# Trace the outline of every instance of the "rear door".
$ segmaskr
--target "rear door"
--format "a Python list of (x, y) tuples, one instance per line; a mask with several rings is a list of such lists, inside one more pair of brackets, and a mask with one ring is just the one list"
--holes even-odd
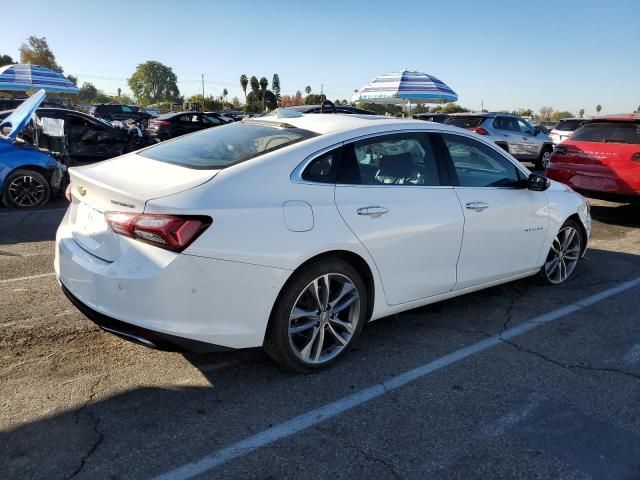
[(442, 181), (444, 170), (439, 166), (426, 133), (404, 133), (370, 137), (344, 146), (335, 191), (335, 202), (343, 219), (372, 256), (381, 276), (387, 302), (393, 305), (412, 301), (452, 291), (456, 283), (456, 268), (462, 240), (463, 214), (454, 189)]
[(439, 136), (441, 143), (436, 144), (436, 149), (443, 152), (450, 164), (457, 194), (464, 213), (464, 236), (458, 266), (458, 281), (456, 289), (462, 289), (504, 278), (535, 269), (545, 240), (548, 227), (547, 198), (545, 192), (535, 192), (522, 187), (525, 176), (506, 156), (485, 144), (467, 136), (446, 133)]

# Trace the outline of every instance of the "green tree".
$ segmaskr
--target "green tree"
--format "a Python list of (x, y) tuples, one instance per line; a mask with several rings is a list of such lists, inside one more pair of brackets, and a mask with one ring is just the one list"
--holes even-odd
[(68, 80), (72, 83), (77, 86), (78, 84), (78, 77), (71, 74), (70, 74), (66, 76), (67, 80)]
[(229, 91), (228, 93), (228, 89), (224, 88), (223, 90), (223, 94), (222, 94), (224, 101), (225, 103), (227, 98)]
[(281, 92), (279, 76), (277, 73), (273, 75), (272, 82), (272, 90), (276, 97), (278, 104), (279, 104), (281, 96)]
[(307, 95), (309, 95), (311, 92), (312, 91), (311, 86), (307, 85), (304, 90)]
[(582, 107), (579, 111), (579, 115), (578, 113), (579, 118), (583, 118), (585, 111)]
[(256, 76), (255, 75), (250, 78), (250, 84), (251, 90), (258, 99), (259, 96), (260, 85)]
[(567, 111), (558, 111), (554, 112), (551, 118), (554, 121), (559, 121), (565, 118), (569, 118), (574, 117), (574, 113)]
[(599, 103), (596, 107), (596, 111), (598, 115), (602, 109), (602, 107)]
[(128, 80), (128, 84), (136, 99), (141, 104), (148, 104), (166, 101), (178, 102), (180, 99), (180, 93), (177, 84), (177, 77), (171, 68), (157, 61), (148, 61), (142, 64), (139, 64), (132, 76)]
[[(250, 112), (258, 113), (263, 111), (263, 96), (260, 89), (256, 95), (252, 90), (247, 96), (247, 111)], [(271, 90), (267, 90), (264, 95), (264, 104), (267, 109), (272, 109), (277, 108), (277, 101), (275, 95)]]
[(244, 93), (245, 99), (245, 105), (247, 102), (247, 88), (249, 81), (246, 75), (244, 74), (243, 73), (240, 77), (240, 81), (241, 87)]
[(519, 109), (517, 113), (519, 115), (525, 117), (531, 117), (535, 114), (534, 113), (532, 109), (526, 108), (528, 109)]
[(438, 106), (431, 110), (434, 112), (439, 112), (449, 114), (453, 113), (457, 113), (468, 112), (469, 110), (455, 103), (446, 103), (448, 104)]
[(43, 67), (62, 73), (63, 72), (63, 68), (57, 64), (55, 56), (49, 46), (45, 37), (29, 36), (27, 41), (23, 43), (19, 49), (21, 63), (37, 65)]
[(98, 95), (98, 90), (92, 83), (88, 82), (84, 82), (80, 88), (80, 92), (78, 96), (78, 100), (85, 102), (90, 103), (94, 101)]
[(321, 104), (325, 99), (326, 101), (326, 97), (325, 95), (315, 94), (309, 94), (305, 97), (304, 101), (304, 105), (316, 105)]
[(265, 77), (261, 77), (259, 81), (260, 88), (261, 92), (262, 106), (263, 111), (265, 110), (266, 104), (265, 99), (266, 101), (266, 93), (268, 85), (268, 81)]
[(0, 55), (0, 66), (10, 65), (11, 64), (15, 63), (10, 55)]
[(296, 98), (300, 100), (302, 99), (302, 92), (299, 90), (298, 90), (295, 95)]

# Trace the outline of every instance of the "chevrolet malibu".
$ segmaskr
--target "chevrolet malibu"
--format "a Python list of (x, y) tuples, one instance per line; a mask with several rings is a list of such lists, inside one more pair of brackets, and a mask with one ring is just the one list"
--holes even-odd
[(196, 351), (263, 346), (270, 356), (290, 370), (309, 372), (331, 365), (348, 351), (367, 322), (398, 312), (536, 274), (545, 284), (560, 285), (570, 278), (586, 249), (591, 227), (589, 205), (583, 197), (565, 186), (532, 174), (500, 147), (468, 131), (429, 122), (360, 115), (312, 115), (281, 108), (275, 114), (198, 132), (94, 165), (70, 169), (69, 208), (57, 232), (55, 270), (62, 289), (76, 307), (105, 330), (150, 347)]

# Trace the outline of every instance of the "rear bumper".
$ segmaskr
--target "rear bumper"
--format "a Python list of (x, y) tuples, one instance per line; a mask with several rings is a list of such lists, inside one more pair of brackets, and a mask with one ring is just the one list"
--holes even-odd
[(167, 334), (147, 329), (112, 318), (97, 311), (85, 304), (76, 297), (61, 283), (61, 287), (63, 292), (75, 307), (88, 318), (104, 330), (131, 342), (155, 349), (167, 351), (184, 351), (200, 353), (222, 351), (230, 350), (230, 348)]
[(617, 173), (606, 167), (590, 165), (557, 164), (552, 162), (545, 171), (545, 175), (549, 178), (570, 186), (575, 190), (596, 198), (611, 199), (640, 199), (640, 168), (635, 171), (628, 171), (623, 174)]
[[(261, 346), (272, 307), (280, 290), (291, 272), (286, 270), (243, 263), (179, 254), (124, 238), (120, 256), (116, 261), (107, 262), (87, 252), (73, 239), (66, 215), (57, 233), (54, 268), (59, 281), (75, 306), (100, 326), (130, 339), (137, 336), (159, 348), (179, 347), (199, 351), (208, 351), (219, 347), (242, 348)], [(202, 344), (213, 346), (205, 348)]]

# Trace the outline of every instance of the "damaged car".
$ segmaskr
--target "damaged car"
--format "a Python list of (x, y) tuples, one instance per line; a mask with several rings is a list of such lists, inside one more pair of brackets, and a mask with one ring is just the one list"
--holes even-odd
[(5, 206), (10, 207), (31, 208), (46, 204), (50, 197), (60, 191), (64, 186), (66, 166), (59, 162), (54, 153), (24, 141), (19, 135), (30, 122), (32, 116), (44, 99), (46, 95), (44, 90), (40, 90), (28, 99), (19, 107), (9, 115), (0, 120), (0, 195)]
[[(27, 125), (21, 135), (22, 139), (29, 143), (48, 150), (59, 153), (73, 160), (82, 161), (96, 161), (112, 158), (129, 152), (145, 146), (147, 142), (144, 130), (136, 125), (120, 122), (115, 125), (77, 111), (60, 108), (38, 108), (35, 113), (35, 124)], [(10, 111), (0, 112), (0, 121), (12, 113)]]

